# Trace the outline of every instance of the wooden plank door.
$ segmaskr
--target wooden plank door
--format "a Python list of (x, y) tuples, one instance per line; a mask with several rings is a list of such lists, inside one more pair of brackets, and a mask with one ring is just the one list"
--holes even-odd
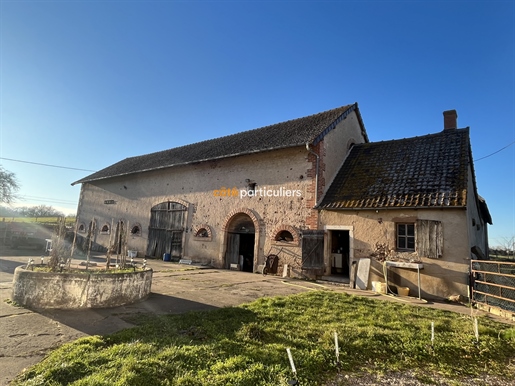
[(147, 250), (147, 256), (161, 258), (166, 253), (172, 254), (170, 255), (179, 259), (182, 255), (182, 246), (186, 208), (184, 205), (176, 202), (168, 201), (154, 206), (151, 210), (151, 216), (149, 228), (149, 236)]
[(230, 268), (230, 264), (238, 264), (239, 262), (240, 235), (236, 233), (227, 233), (227, 240), (226, 259), (225, 257), (226, 263), (226, 268)]
[(304, 230), (302, 237), (302, 268), (319, 268), (324, 266), (324, 230)]

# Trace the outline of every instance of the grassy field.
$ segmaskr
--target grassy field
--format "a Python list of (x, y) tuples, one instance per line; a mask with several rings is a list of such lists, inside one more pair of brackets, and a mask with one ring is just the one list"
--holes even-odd
[[(19, 385), (247, 385), (285, 385), (293, 378), (286, 349), (290, 348), (296, 367), (300, 385), (323, 385), (340, 371), (350, 373), (362, 371), (386, 373), (398, 371), (415, 370), (418, 378), (427, 381), (435, 374), (446, 376), (458, 385), (461, 377), (486, 373), (501, 376), (508, 380), (515, 378), (515, 328), (483, 318), (479, 319), (479, 342), (475, 337), (473, 320), (467, 316), (436, 310), (324, 291), (317, 291), (287, 297), (263, 298), (250, 304), (212, 311), (157, 317), (141, 315), (131, 321), (139, 326), (105, 337), (96, 336), (81, 339), (61, 347), (51, 353), (41, 362), (21, 375), (14, 384)], [(340, 365), (335, 360), (334, 331), (339, 335)], [(434, 322), (434, 343), (431, 342), (431, 322)]]
[[(60, 218), (58, 217), (2, 217), (7, 223), (12, 222), (35, 223), (45, 224), (50, 225), (57, 225)], [(75, 217), (66, 217), (66, 224), (71, 225), (75, 224)]]

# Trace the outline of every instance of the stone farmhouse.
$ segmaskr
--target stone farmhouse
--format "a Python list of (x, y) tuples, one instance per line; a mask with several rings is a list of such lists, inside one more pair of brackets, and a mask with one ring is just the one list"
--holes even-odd
[(231, 135), (145, 155), (128, 158), (73, 183), (81, 185), (77, 218), (79, 235), (90, 238), (97, 249), (106, 251), (115, 242), (121, 230), (127, 235), (128, 248), (141, 257), (183, 259), (210, 264), (217, 268), (259, 272), (266, 256), (273, 254), (279, 257), (273, 270), (282, 273), (285, 265), (290, 276), (336, 280), (348, 278), (356, 263), (372, 257), (370, 281), (382, 279), (383, 260), (422, 264), (419, 278), (412, 269), (390, 267), (390, 282), (415, 290), (420, 287), (424, 296), (467, 295), (468, 267), (471, 258), (488, 252), (486, 224), (491, 222), (486, 203), (477, 195), (468, 129), (456, 129), (456, 111), (444, 112), (446, 127), (443, 132), (419, 137), (370, 144), (357, 103), (317, 114)]
[(470, 258), (483, 259), (488, 252), (487, 224), (493, 223), (485, 201), (477, 192), (469, 134), (469, 128), (458, 129), (456, 110), (444, 111), (444, 131), (437, 133), (418, 137), (374, 143), (355, 144), (318, 207), (321, 211), (320, 227), (327, 234), (325, 257), (342, 249), (346, 263), (365, 257), (373, 256), (370, 281), (384, 281), (385, 270), (390, 270), (389, 276), (396, 285), (410, 288), (410, 293), (417, 293), (419, 288), (424, 297), (447, 297), (458, 294), (468, 296)]

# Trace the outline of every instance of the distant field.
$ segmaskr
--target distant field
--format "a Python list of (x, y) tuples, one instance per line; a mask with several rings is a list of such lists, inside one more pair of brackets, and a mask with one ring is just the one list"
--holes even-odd
[[(30, 223), (53, 224), (57, 224), (60, 218), (61, 217), (1, 217), (3, 222), (17, 222)], [(75, 217), (66, 217), (66, 225), (73, 225), (76, 219)]]

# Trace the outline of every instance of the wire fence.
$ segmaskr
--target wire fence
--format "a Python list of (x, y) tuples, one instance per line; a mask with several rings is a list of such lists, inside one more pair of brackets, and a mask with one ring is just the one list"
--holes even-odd
[(471, 260), (472, 294), (472, 301), (498, 307), (510, 311), (515, 311), (515, 262), (484, 260)]

